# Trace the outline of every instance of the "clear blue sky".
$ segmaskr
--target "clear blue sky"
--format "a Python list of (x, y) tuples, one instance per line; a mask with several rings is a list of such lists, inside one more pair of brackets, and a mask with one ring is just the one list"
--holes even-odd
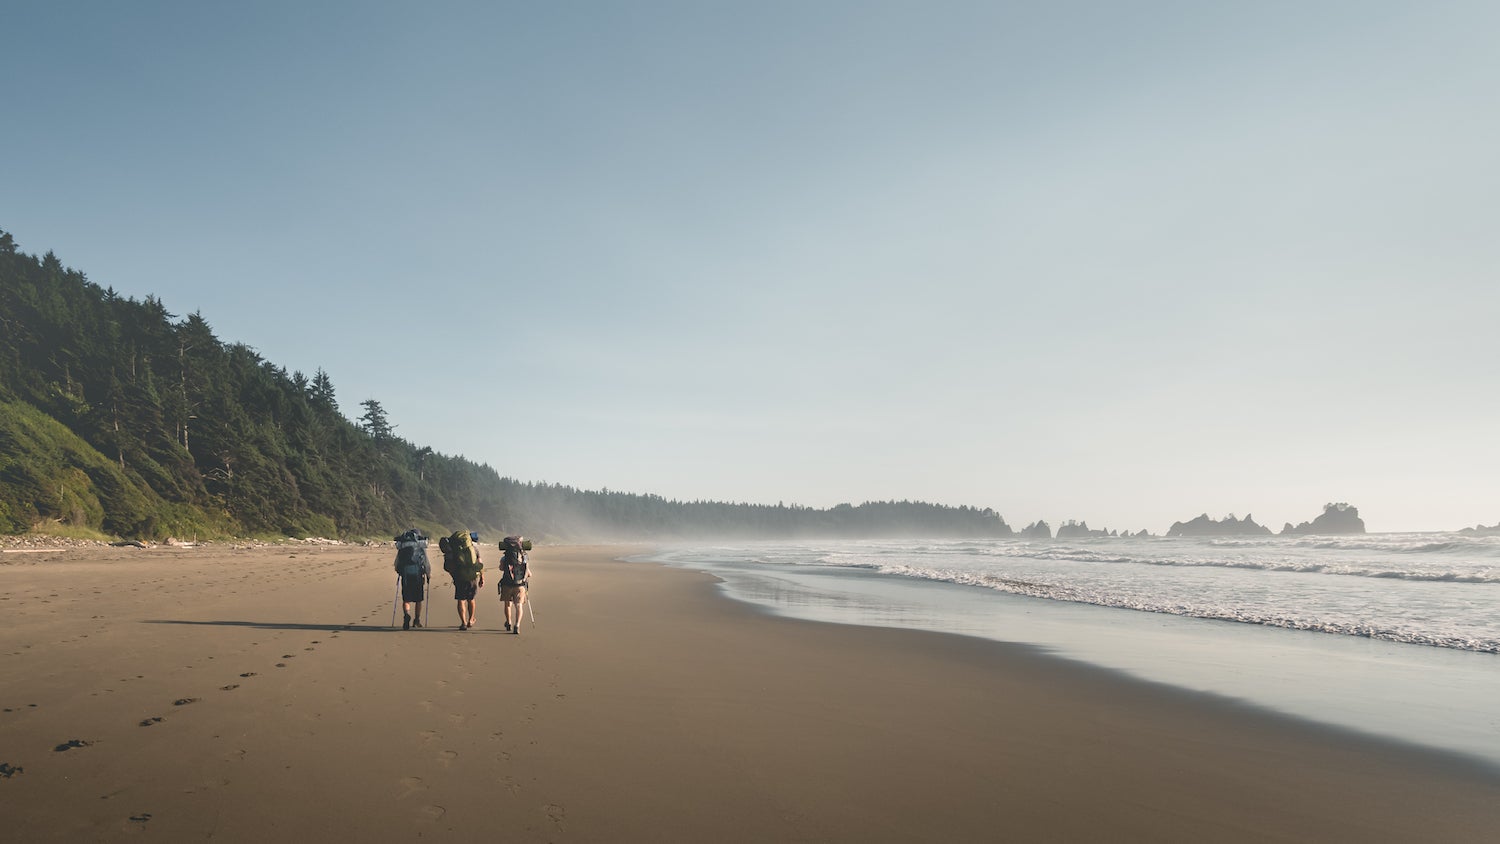
[(26, 2), (6, 4), (0, 229), (129, 296), (157, 295), (178, 316), (200, 310), (217, 332), (292, 370), (329, 372), (348, 416), (378, 398), (403, 437), (525, 479), (691, 498), (826, 505), (896, 497), (993, 507), (1017, 528), (1035, 519), (1156, 532), (1199, 513), (1251, 515), (1273, 527), (1314, 517), (1326, 500), (1355, 503), (1372, 530), (1432, 530), (1500, 522), (1500, 155), (1500, 5), (1492, 2), (610, 2), (606, 3)]

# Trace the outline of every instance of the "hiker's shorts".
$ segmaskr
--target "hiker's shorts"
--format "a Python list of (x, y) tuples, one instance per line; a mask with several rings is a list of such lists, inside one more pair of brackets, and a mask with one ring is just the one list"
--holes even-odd
[(414, 578), (403, 577), (401, 589), (402, 593), (402, 600), (405, 602), (415, 602), (424, 600), (424, 579), (419, 576)]
[(455, 600), (462, 601), (475, 600), (478, 588), (477, 581), (455, 581), (454, 586)]
[(507, 586), (503, 584), (500, 588), (500, 599), (504, 602), (514, 602), (518, 603), (524, 601), (526, 586), (516, 585)]

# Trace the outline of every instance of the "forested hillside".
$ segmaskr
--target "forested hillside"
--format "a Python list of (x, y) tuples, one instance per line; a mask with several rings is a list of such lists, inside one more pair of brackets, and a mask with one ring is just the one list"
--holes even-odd
[(388, 536), (413, 524), (432, 532), (466, 526), (488, 532), (511, 531), (547, 539), (916, 535), (975, 536), (1011, 535), (1010, 527), (992, 510), (889, 501), (831, 508), (669, 501), (661, 497), (522, 482), (501, 476), (495, 469), (397, 438), (378, 401), (369, 398), (357, 423), (341, 414), (327, 373), (287, 372), (242, 343), (221, 341), (197, 312), (180, 318), (153, 296), (137, 301), (95, 284), (50, 253), (39, 258), (20, 252), (11, 235), (0, 231), (0, 533), (22, 533), (50, 521), (132, 538), (262, 535), (350, 537)]

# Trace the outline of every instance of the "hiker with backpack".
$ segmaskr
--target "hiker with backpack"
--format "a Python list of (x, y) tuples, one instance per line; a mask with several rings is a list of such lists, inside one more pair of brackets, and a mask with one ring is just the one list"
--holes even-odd
[(431, 572), (426, 553), (428, 539), (413, 527), (408, 531), (394, 538), (397, 550), (395, 562), (395, 569), (400, 580), (400, 590), (404, 615), (403, 620), (403, 630), (422, 627), (422, 609)]
[(440, 538), (439, 546), (444, 555), (444, 568), (452, 578), (460, 623), (459, 630), (467, 630), (474, 627), (477, 591), (484, 585), (483, 565), (479, 551), (477, 531), (459, 530), (447, 537)]
[[(498, 588), (505, 614), (505, 629), (513, 634), (519, 634), (531, 571), (528, 565), (526, 552), (532, 544), (519, 536), (506, 536), (498, 546), (503, 552), (500, 568), (501, 576)], [(514, 619), (512, 622), (512, 610), (514, 610)]]

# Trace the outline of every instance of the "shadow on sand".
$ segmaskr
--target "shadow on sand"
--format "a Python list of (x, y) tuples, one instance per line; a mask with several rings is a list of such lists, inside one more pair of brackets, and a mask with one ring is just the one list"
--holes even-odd
[[(200, 621), (161, 619), (147, 619), (140, 623), (197, 626), (220, 626), (272, 630), (342, 632), (411, 632), (401, 630), (400, 626), (361, 624), (321, 624), (236, 620)], [(423, 627), (422, 630), (459, 632), (455, 625)], [(482, 634), (496, 634), (504, 632), (499, 630), (475, 630), (466, 632), (476, 632)]]

